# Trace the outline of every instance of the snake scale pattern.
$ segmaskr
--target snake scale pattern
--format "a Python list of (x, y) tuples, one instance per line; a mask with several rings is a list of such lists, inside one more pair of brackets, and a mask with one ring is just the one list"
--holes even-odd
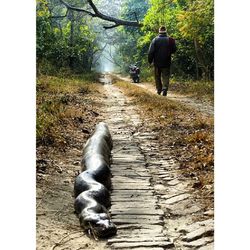
[(110, 199), (109, 190), (111, 186), (111, 182), (110, 159), (112, 147), (112, 139), (107, 125), (103, 121), (102, 123), (97, 124), (94, 132), (86, 143), (83, 151), (82, 168), (82, 173), (76, 177), (74, 188), (75, 200), (74, 207), (75, 205), (75, 211), (79, 218), (81, 227), (82, 227), (87, 231), (92, 233), (95, 238), (105, 238), (116, 234), (117, 230), (108, 213), (107, 208), (110, 207)]

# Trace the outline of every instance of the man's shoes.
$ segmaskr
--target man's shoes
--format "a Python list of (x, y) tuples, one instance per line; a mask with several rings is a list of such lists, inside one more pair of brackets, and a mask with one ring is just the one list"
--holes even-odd
[(163, 96), (167, 96), (167, 90), (165, 88), (163, 91)]
[(157, 94), (160, 95), (161, 95), (161, 91), (157, 91)]

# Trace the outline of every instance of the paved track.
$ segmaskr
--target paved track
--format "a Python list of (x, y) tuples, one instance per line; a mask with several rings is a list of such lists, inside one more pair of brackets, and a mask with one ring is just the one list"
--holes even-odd
[(111, 199), (112, 203), (111, 214), (113, 222), (118, 226), (118, 232), (117, 236), (107, 241), (112, 249), (139, 249), (162, 250), (168, 248), (172, 248), (174, 245), (165, 234), (163, 226), (163, 218), (164, 212), (158, 207), (157, 198), (154, 194), (154, 189), (150, 182), (151, 175), (146, 167), (146, 161), (132, 132), (130, 127), (135, 127), (140, 123), (139, 118), (135, 111), (128, 109), (124, 95), (118, 89), (112, 85), (105, 85), (106, 93), (108, 97), (109, 106), (107, 112), (111, 115), (107, 121), (111, 130), (113, 135), (114, 147), (112, 169), (113, 179), (112, 177), (113, 190)]
[(103, 90), (105, 97), (103, 104), (103, 110), (105, 119), (109, 126), (114, 143), (112, 169), (113, 179), (112, 177), (113, 189), (111, 195), (112, 204), (111, 209), (111, 218), (118, 227), (118, 231), (116, 236), (108, 240), (107, 249), (112, 249), (159, 250), (168, 249), (185, 250), (192, 249), (209, 250), (213, 249), (213, 211), (207, 211), (201, 206), (199, 201), (193, 195), (192, 182), (188, 179), (183, 178), (178, 171), (178, 164), (175, 160), (169, 153), (167, 148), (159, 148), (159, 143), (157, 143), (157, 132), (142, 130), (143, 123), (138, 114), (135, 106), (131, 104), (130, 99), (123, 94), (117, 87), (111, 84), (111, 78), (108, 76), (101, 81), (104, 83)]

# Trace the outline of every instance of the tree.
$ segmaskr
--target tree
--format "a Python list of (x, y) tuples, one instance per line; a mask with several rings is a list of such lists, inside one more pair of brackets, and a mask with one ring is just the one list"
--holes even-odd
[[(119, 42), (117, 44), (117, 50), (116, 59), (119, 63), (123, 72), (127, 72), (129, 65), (138, 61), (140, 65), (142, 60), (145, 52), (138, 48), (138, 42), (140, 38), (144, 35), (143, 31), (140, 29), (136, 29), (133, 27), (125, 26), (119, 28), (117, 34), (119, 38)], [(142, 23), (144, 17), (147, 12), (149, 5), (148, 7), (147, 1), (143, 0), (126, 0), (121, 7), (121, 18), (129, 20), (132, 19), (136, 19), (140, 23)]]
[(92, 0), (87, 0), (88, 4), (89, 4), (93, 11), (94, 12), (85, 9), (73, 6), (69, 4), (65, 1), (64, 0), (60, 0), (63, 5), (64, 5), (69, 9), (74, 11), (83, 12), (93, 17), (99, 18), (106, 21), (114, 23), (113, 25), (109, 26), (104, 26), (105, 29), (109, 29), (117, 27), (122, 25), (122, 26), (126, 25), (125, 26), (139, 27), (142, 25), (137, 21), (129, 21), (121, 19), (116, 18), (108, 15), (106, 15), (99, 11), (99, 10), (93, 2)]
[[(38, 69), (42, 63), (46, 65), (50, 64), (50, 69), (54, 68), (57, 72), (61, 68), (68, 67), (77, 72), (90, 71), (94, 59), (94, 55), (98, 49), (98, 46), (95, 33), (89, 25), (89, 21), (83, 14), (69, 10), (65, 11), (64, 7), (60, 5), (59, 6), (57, 1), (50, 0), (39, 0), (37, 3), (37, 53)], [(46, 71), (50, 70), (47, 67)]]
[(159, 26), (163, 25), (167, 26), (168, 34), (176, 39), (177, 45), (177, 52), (174, 56), (173, 61), (173, 72), (176, 77), (186, 78), (199, 78), (213, 79), (214, 26), (213, 19), (213, 0), (94, 0), (37, 0), (37, 57), (38, 65), (42, 65), (44, 61), (49, 63), (57, 69), (68, 67), (77, 72), (89, 71), (102, 62), (102, 58), (106, 57), (106, 61), (111, 61), (121, 69), (126, 72), (129, 64), (137, 62), (142, 66), (142, 72), (144, 76), (151, 74), (148, 69), (147, 52), (151, 41), (157, 35)]
[(160, 25), (166, 25), (169, 34), (176, 39), (178, 50), (174, 57), (173, 66), (175, 74), (184, 77), (188, 76), (192, 77), (196, 76), (197, 79), (201, 77), (209, 79), (212, 77), (213, 67), (213, 37), (214, 33), (213, 26), (213, 0), (150, 0), (150, 7), (144, 19), (142, 28), (146, 35), (140, 39), (139, 43), (140, 47), (148, 47), (151, 40), (155, 36)]
[(197, 0), (188, 2), (188, 7), (186, 11), (181, 10), (177, 17), (178, 21), (178, 25), (181, 35), (185, 38), (193, 41), (195, 50), (197, 67), (201, 68), (206, 79), (210, 79), (213, 71), (213, 49), (214, 45), (213, 40), (214, 33), (213, 29), (214, 23), (214, 5), (213, 0)]

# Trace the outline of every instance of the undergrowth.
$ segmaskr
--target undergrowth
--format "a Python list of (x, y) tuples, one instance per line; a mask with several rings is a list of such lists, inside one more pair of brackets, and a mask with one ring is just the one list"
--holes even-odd
[(213, 118), (207, 118), (200, 115), (193, 110), (178, 102), (172, 101), (165, 97), (152, 94), (137, 86), (124, 82), (118, 82), (116, 83), (125, 93), (125, 94), (133, 98), (133, 102), (141, 107), (142, 118), (145, 119), (145, 127), (150, 126), (151, 130), (160, 132), (158, 140), (162, 147), (168, 146), (167, 147), (180, 163), (180, 171), (187, 176), (194, 176), (197, 180), (197, 187), (201, 188), (207, 185), (213, 185), (214, 150), (213, 133)]
[(200, 99), (204, 98), (213, 102), (214, 98), (214, 82), (210, 81), (177, 81), (173, 80), (172, 84), (170, 86), (170, 90), (182, 94), (186, 94), (191, 95), (199, 99)]
[(36, 127), (37, 137), (36, 136), (37, 146), (57, 146), (58, 148), (62, 148), (69, 144), (71, 138), (69, 134), (65, 132), (68, 129), (72, 129), (77, 126), (79, 126), (79, 123), (84, 123), (84, 117), (86, 117), (86, 111), (89, 104), (83, 102), (85, 96), (93, 91), (98, 92), (97, 88), (93, 83), (93, 77), (88, 75), (84, 77), (82, 76), (61, 77), (40, 75), (37, 80), (37, 117)]

